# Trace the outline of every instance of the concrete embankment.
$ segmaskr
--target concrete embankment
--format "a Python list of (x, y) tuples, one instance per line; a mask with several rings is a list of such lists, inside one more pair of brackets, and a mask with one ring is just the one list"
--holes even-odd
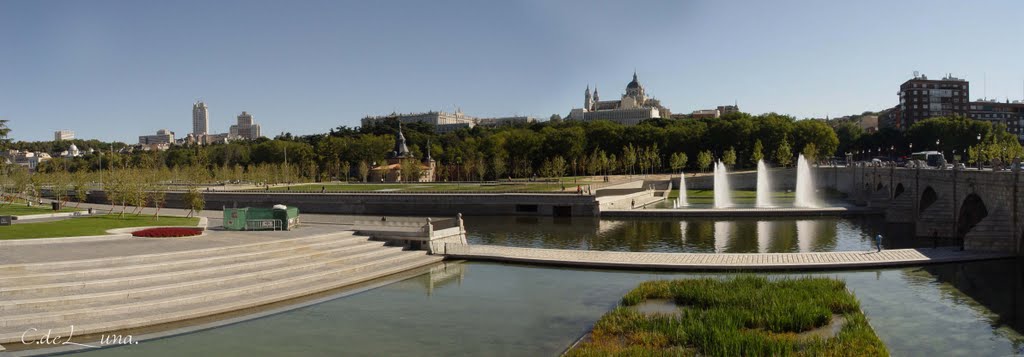
[[(452, 216), (459, 213), (474, 216), (499, 215), (582, 216), (595, 216), (599, 214), (598, 204), (594, 196), (557, 193), (543, 194), (513, 193), (307, 193), (270, 192), (205, 192), (206, 207), (218, 209), (224, 207), (268, 206), (278, 204), (300, 207), (303, 213), (360, 215)], [(167, 208), (183, 208), (182, 192), (167, 193)], [(104, 191), (91, 191), (87, 202), (98, 203), (107, 203)]]
[(51, 243), (44, 247), (38, 245), (6, 247), (4, 253), (30, 257), (18, 263), (0, 265), (0, 342), (10, 347), (12, 343), (42, 338), (44, 334), (68, 336), (72, 325), (76, 336), (133, 329), (205, 317), (265, 305), (364, 282), (439, 262), (444, 258), (421, 251), (407, 251), (330, 227), (289, 232), (212, 232), (200, 239), (191, 240), (187, 238), (135, 239), (129, 241)]

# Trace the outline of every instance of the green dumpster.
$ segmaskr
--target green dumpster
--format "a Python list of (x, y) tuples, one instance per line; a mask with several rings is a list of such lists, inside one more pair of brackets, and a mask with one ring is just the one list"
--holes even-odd
[(228, 230), (289, 230), (297, 226), (299, 221), (298, 218), (299, 212), (297, 207), (289, 207), (282, 205), (276, 205), (272, 208), (258, 208), (254, 207), (238, 208), (224, 208), (224, 228)]
[(225, 208), (223, 211), (223, 227), (228, 230), (238, 230), (236, 231), (244, 230), (246, 226), (247, 214), (248, 208)]
[(281, 221), (282, 228), (285, 230), (289, 230), (298, 226), (299, 221), (298, 219), (299, 213), (298, 208), (294, 206), (288, 207), (281, 205), (276, 205), (273, 210), (273, 217), (276, 219)]

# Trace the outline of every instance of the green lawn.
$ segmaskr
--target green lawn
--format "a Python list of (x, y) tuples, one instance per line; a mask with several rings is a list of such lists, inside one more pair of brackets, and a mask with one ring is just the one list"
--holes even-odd
[[(53, 213), (53, 211), (49, 203), (45, 203), (42, 205), (34, 205), (29, 208), (24, 200), (18, 200), (10, 204), (3, 204), (0, 208), (0, 215), (12, 215), (16, 216), (27, 215)], [(58, 212), (66, 212), (77, 211), (73, 207), (65, 206)]]
[[(397, 184), (341, 184), (337, 183), (296, 185), (290, 187), (271, 187), (270, 192), (319, 192), (324, 189), (328, 192), (452, 192), (544, 192), (561, 191), (562, 185), (557, 183), (520, 183), (467, 183), (463, 184), (449, 183), (419, 183)], [(565, 183), (566, 192), (575, 192), (575, 184)], [(263, 191), (259, 188), (252, 191)]]
[[(732, 279), (722, 280), (712, 278), (645, 282), (622, 298), (621, 306), (605, 315), (597, 322), (588, 339), (568, 352), (567, 356), (645, 355), (653, 356), (887, 356), (888, 352), (861, 312), (858, 301), (846, 288), (842, 281), (826, 278), (783, 279), (771, 281), (763, 277), (741, 276)], [(631, 307), (649, 299), (665, 299), (679, 306), (676, 314), (651, 314), (638, 311)], [(827, 326), (840, 317), (846, 321), (835, 335), (817, 329)]]
[(127, 214), (122, 218), (118, 218), (117, 214), (104, 215), (78, 218), (72, 218), (58, 221), (34, 223), (17, 224), (0, 227), (0, 240), (83, 236), (104, 235), (106, 230), (117, 228), (152, 226), (195, 226), (198, 222), (199, 218), (172, 217), (166, 216), (156, 219), (149, 215), (139, 215)]

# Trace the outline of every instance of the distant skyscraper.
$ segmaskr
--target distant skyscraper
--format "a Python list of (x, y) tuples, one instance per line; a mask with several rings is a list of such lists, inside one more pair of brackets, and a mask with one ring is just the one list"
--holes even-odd
[(208, 108), (203, 101), (198, 101), (193, 106), (193, 129), (192, 134), (197, 137), (207, 134), (209, 131), (209, 123)]
[(75, 138), (75, 135), (73, 131), (69, 130), (59, 130), (54, 132), (54, 141), (70, 140)]
[(252, 140), (261, 137), (260, 128), (259, 124), (254, 124), (253, 117), (250, 113), (243, 111), (237, 118), (237, 124), (230, 127), (230, 137), (234, 137)]

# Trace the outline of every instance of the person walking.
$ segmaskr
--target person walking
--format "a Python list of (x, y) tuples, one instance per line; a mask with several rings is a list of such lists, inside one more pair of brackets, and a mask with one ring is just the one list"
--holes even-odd
[(938, 243), (939, 239), (938, 237), (937, 230), (933, 230), (933, 236), (932, 234), (933, 242), (933, 249), (937, 249), (938, 247)]
[(877, 234), (875, 238), (876, 248), (877, 248), (877, 252), (881, 252), (882, 248), (882, 240), (883, 238), (881, 234)]

